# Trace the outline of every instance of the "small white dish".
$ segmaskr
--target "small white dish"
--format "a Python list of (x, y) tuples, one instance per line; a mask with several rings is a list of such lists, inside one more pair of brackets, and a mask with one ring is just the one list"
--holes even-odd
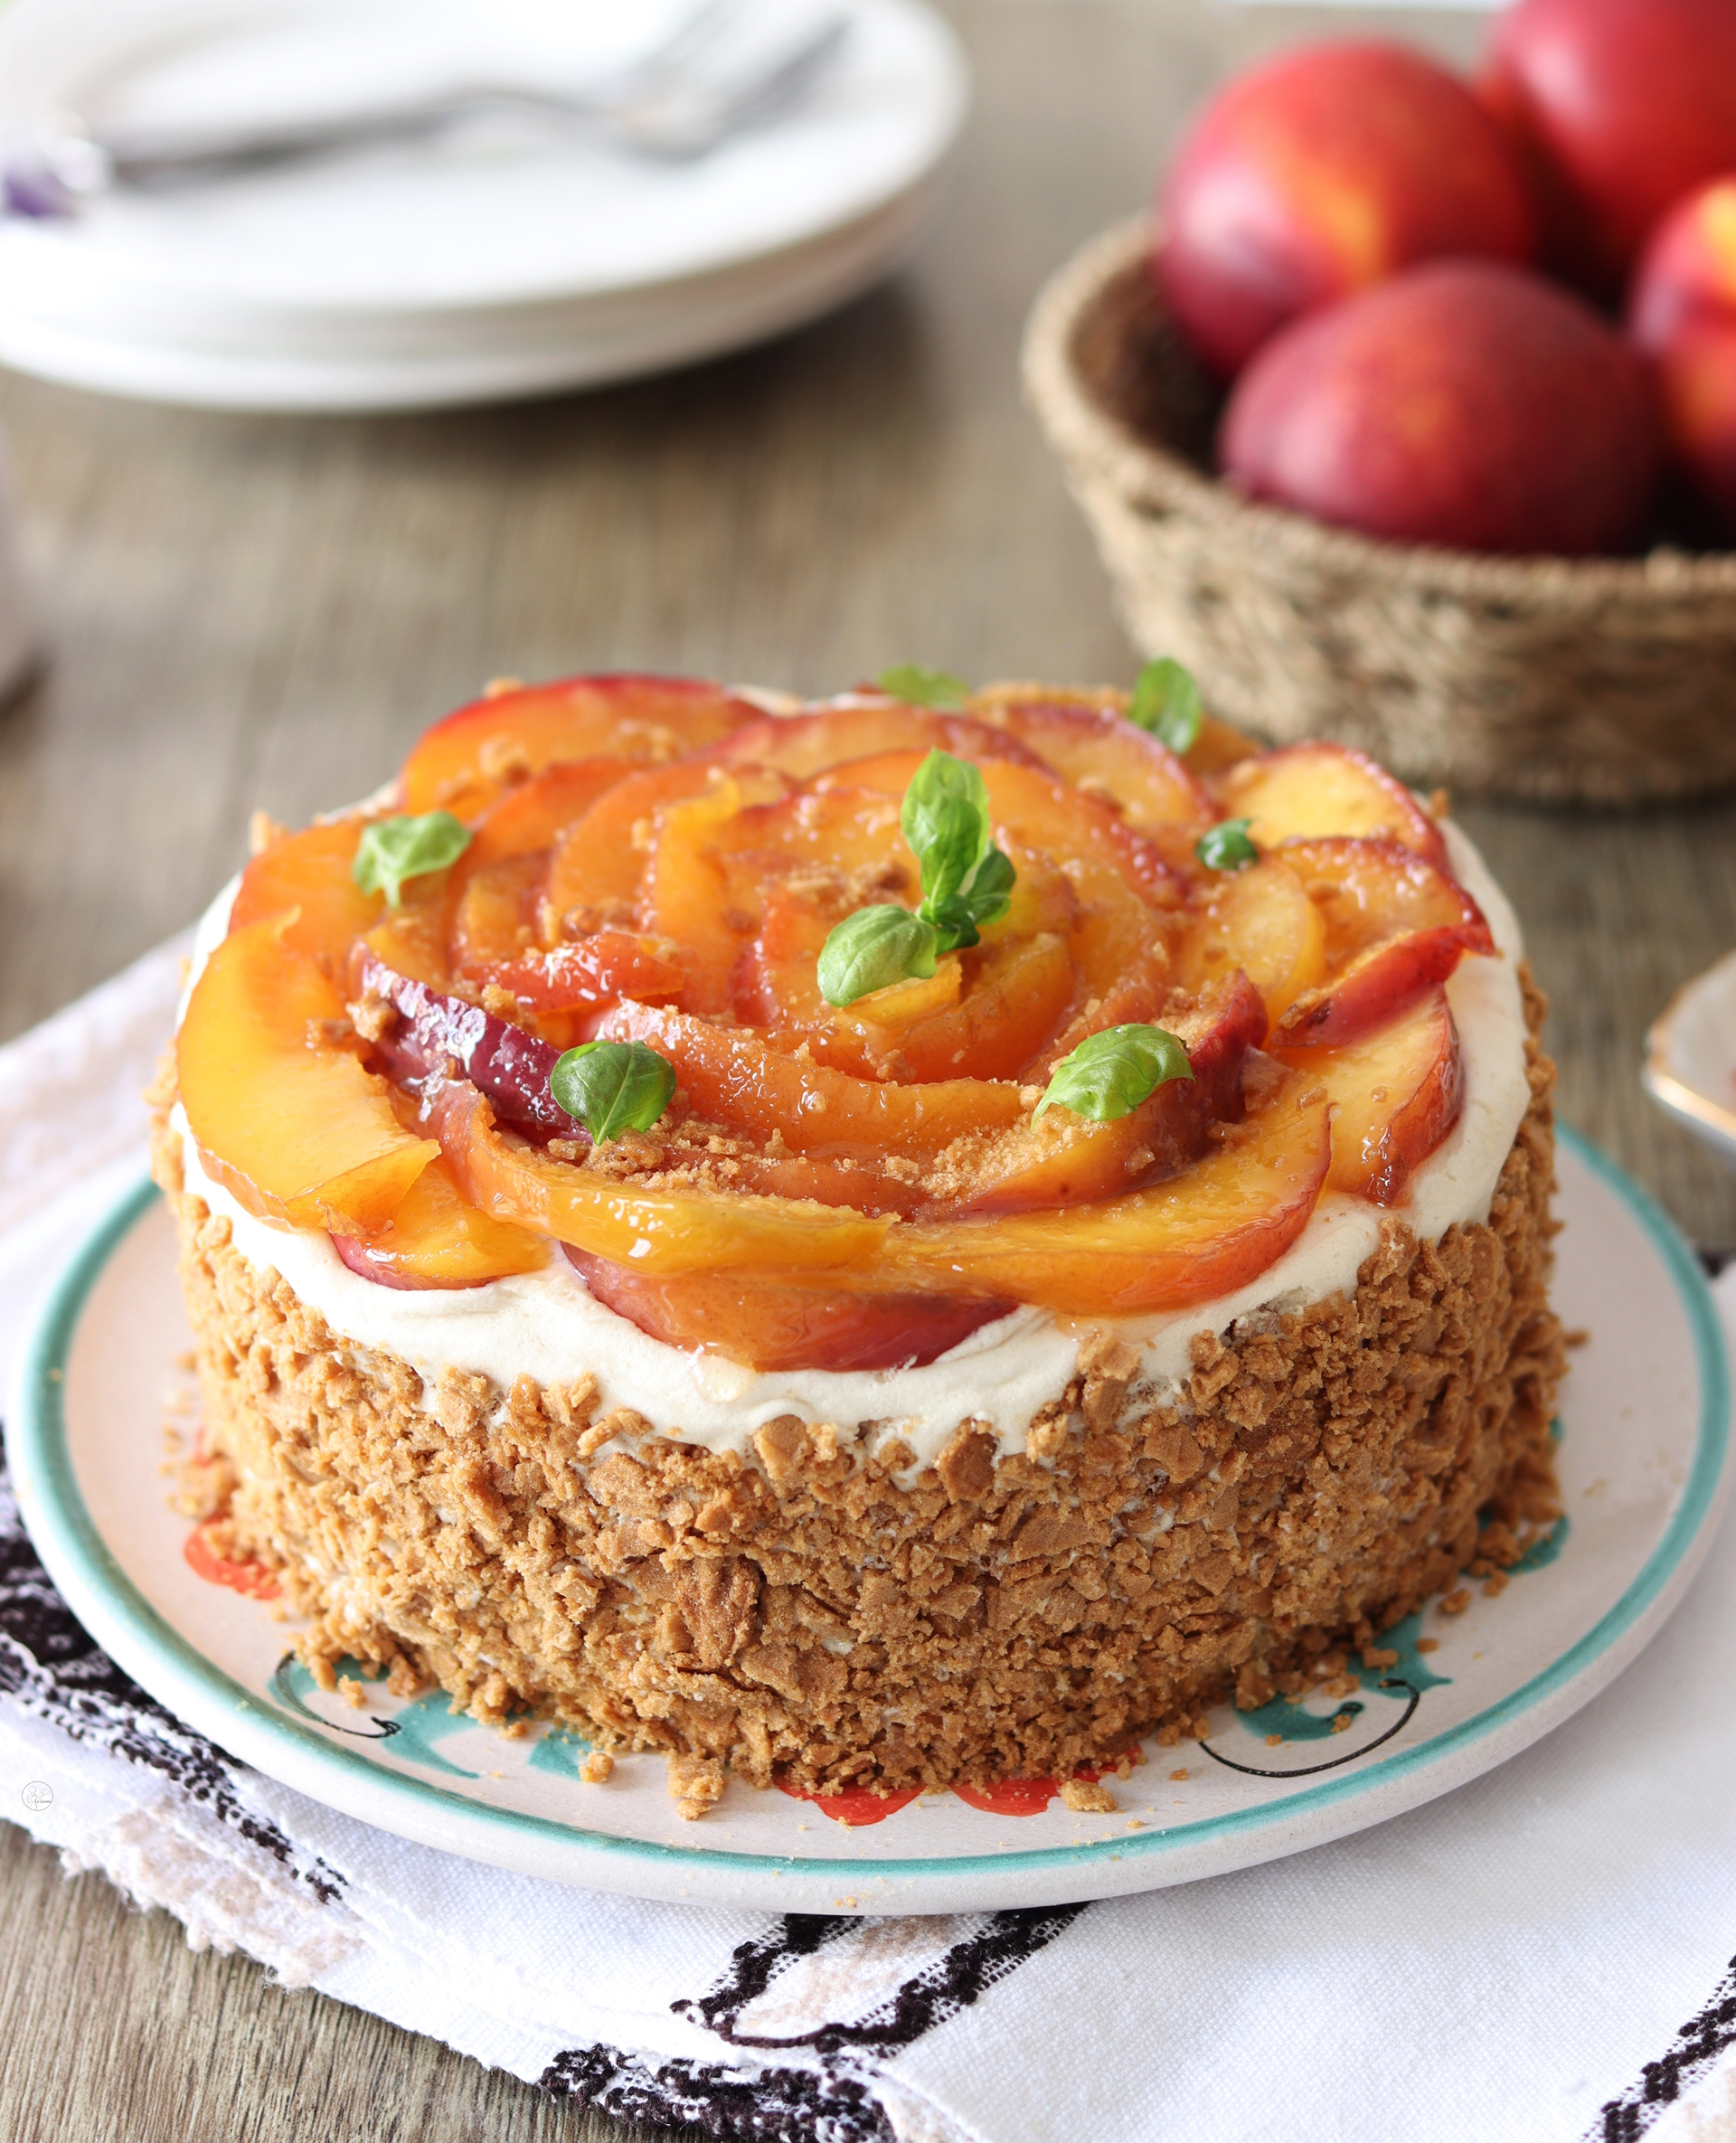
[[(632, 159), (580, 136), (529, 133), (418, 142), (173, 190), (104, 194), (71, 220), (0, 221), (0, 362), (104, 391), (233, 407), (311, 409), (409, 407), (481, 400), (618, 379), (742, 345), (831, 308), (890, 272), (912, 242), (967, 104), (967, 73), (953, 33), (921, 0), (838, 0), (849, 26), (837, 59), (803, 103), (692, 164)], [(15, 0), (0, 16), (0, 142), (18, 139), (56, 109), (193, 121), (254, 104), (278, 84), (342, 83), (349, 94), (424, 77), (553, 82), (593, 73), (635, 17), (602, 0), (367, 0), (366, 5), (306, 0)], [(652, 42), (675, 0), (650, 0), (638, 37)]]
[(270, 1607), (196, 1575), (161, 1474), (165, 1400), (188, 1343), (166, 1208), (142, 1183), (97, 1229), (58, 1286), (27, 1346), (7, 1418), (7, 1451), (24, 1519), (54, 1583), (91, 1635), (152, 1695), (234, 1755), (316, 1800), (390, 1831), (488, 1864), (627, 1894), (780, 1911), (931, 1913), (1050, 1905), (1138, 1892), (1258, 1864), (1364, 1828), (1448, 1790), (1515, 1754), (1589, 1701), (1636, 1656), (1678, 1602), (1711, 1541), (1726, 1491), (1731, 1387), (1720, 1327), (1693, 1253), (1642, 1191), (1571, 1133), (1560, 1147), (1558, 1306), (1567, 1324), (1590, 1331), (1561, 1397), (1561, 1475), (1568, 1515), (1495, 1598), (1473, 1588), (1465, 1612), (1447, 1619), (1434, 1603), (1383, 1638), (1398, 1664), (1363, 1673), (1354, 1700), (1215, 1712), (1206, 1743), (1146, 1747), (1146, 1762), (1111, 1784), (1113, 1813), (1073, 1812), (1049, 1793), (1003, 1794), (987, 1808), (949, 1794), (873, 1804), (857, 1827), (837, 1825), (813, 1802), (734, 1783), (701, 1824), (677, 1818), (658, 1757), (618, 1759), (607, 1786), (580, 1782), (581, 1742), (541, 1729), (518, 1741), (451, 1713), (439, 1691), (403, 1701), (368, 1683), (356, 1707), (316, 1691)]
[(1731, 951), (1680, 989), (1649, 1031), (1642, 1081), (1655, 1101), (1729, 1164), (1736, 1167), (1736, 951)]

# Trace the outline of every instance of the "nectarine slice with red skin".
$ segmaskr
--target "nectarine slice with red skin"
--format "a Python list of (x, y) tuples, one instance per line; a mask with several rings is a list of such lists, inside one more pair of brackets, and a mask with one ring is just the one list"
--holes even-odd
[(1459, 1038), (1444, 990), (1438, 987), (1405, 1014), (1363, 1041), (1326, 1053), (1279, 1053), (1324, 1087), (1333, 1108), (1333, 1153), (1329, 1187), (1366, 1197), (1379, 1205), (1392, 1205), (1403, 1196), (1413, 1168), (1438, 1147), (1458, 1119), (1463, 1099), (1463, 1064)]
[(438, 1155), (402, 1198), (382, 1229), (367, 1236), (334, 1234), (333, 1242), (340, 1260), (353, 1271), (374, 1283), (402, 1290), (465, 1289), (541, 1268), (551, 1257), (547, 1237), (483, 1213), (460, 1193), (442, 1156)]
[(607, 755), (643, 765), (660, 765), (715, 743), (736, 729), (761, 718), (761, 710), (712, 684), (696, 680), (621, 674), (585, 676), (502, 692), (461, 707), (428, 730), (406, 760), (401, 779), (401, 809), (411, 815), (444, 808), (465, 819), (477, 816), (503, 789), (527, 779), (552, 763)]
[(1281, 852), (1207, 883), (1203, 903), (1175, 948), (1175, 977), (1184, 987), (1197, 990), (1237, 969), (1244, 971), (1262, 996), (1269, 1021), (1276, 1024), (1300, 995), (1324, 982), (1327, 970), (1327, 932), (1325, 918), (1290, 863)]
[(602, 931), (549, 949), (533, 949), (513, 960), (475, 966), (467, 971), (477, 984), (508, 990), (525, 1007), (533, 1012), (596, 1011), (627, 997), (652, 1002), (679, 998), (687, 984), (687, 968), (640, 936), (623, 931)]
[(878, 1294), (838, 1286), (816, 1289), (755, 1275), (698, 1273), (675, 1276), (651, 1275), (570, 1249), (567, 1253), (598, 1300), (658, 1340), (690, 1351), (721, 1351), (759, 1371), (783, 1371), (821, 1364), (832, 1371), (848, 1372), (919, 1365), (937, 1359), (981, 1326), (1008, 1313), (1014, 1304), (919, 1291)]
[(1297, 998), (1273, 1030), (1272, 1049), (1332, 1049), (1359, 1040), (1397, 1017), (1449, 977), (1465, 953), (1489, 955), (1496, 950), (1489, 928), (1476, 902), (1458, 883), (1395, 842), (1335, 838), (1288, 844), (1283, 854), (1321, 909), (1326, 928), (1328, 970), (1325, 983)]
[(316, 824), (279, 837), (248, 864), (241, 876), (227, 924), (231, 931), (296, 910), (295, 917), (285, 925), (283, 941), (290, 949), (318, 958), (335, 978), (341, 978), (352, 943), (377, 924), (385, 906), (381, 893), (363, 893), (353, 880), (352, 868), (364, 821), (348, 818)]
[(958, 1213), (1004, 1213), (1044, 1207), (1075, 1206), (1120, 1194), (1157, 1172), (1175, 1172), (1203, 1153), (1212, 1124), (1240, 1114), (1241, 1073), (1248, 1050), (1258, 1047), (1267, 1029), (1263, 1004), (1247, 977), (1238, 973), (1214, 990), (1210, 999), (1187, 1013), (1168, 1015), (1166, 1024), (1186, 1046), (1194, 1078), (1166, 1081), (1124, 1118), (1099, 1122), (1057, 1109), (988, 1141), (968, 1160), (948, 1155), (961, 1178), (952, 1202)]
[(586, 1140), (589, 1135), (553, 1100), (549, 1078), (561, 1053), (550, 1043), (464, 1000), (437, 989), (420, 977), (395, 970), (369, 943), (362, 945), (352, 962), (351, 987), (354, 997), (378, 999), (398, 1015), (373, 1044), (375, 1053), (399, 1084), (418, 1085), (442, 1078), (453, 1067), (484, 1094), (505, 1117), (571, 1139)]
[(769, 1273), (803, 1269), (830, 1272), (873, 1268), (896, 1223), (848, 1209), (770, 1196), (722, 1194), (706, 1190), (644, 1187), (563, 1162), (496, 1128), (491, 1105), (467, 1082), (450, 1082), (429, 1095), (427, 1116), (459, 1186), (485, 1213), (549, 1234), (576, 1248), (646, 1273), (712, 1272), (748, 1267)]
[(383, 1224), (439, 1149), (429, 1140), (405, 1132), (394, 1113), (387, 1085), (333, 1037), (348, 1031), (343, 996), (313, 958), (286, 944), (291, 916), (243, 925), (213, 950), (193, 987), (176, 1040), (177, 1084), (188, 1127), (206, 1169), (257, 1216), (303, 1227), (371, 1232)]
[(1307, 742), (1277, 749), (1238, 762), (1217, 778), (1215, 786), (1225, 817), (1250, 818), (1250, 837), (1262, 849), (1272, 849), (1293, 839), (1335, 835), (1394, 839), (1444, 872), (1449, 867), (1443, 836), (1410, 792), (1366, 754), (1352, 747), (1327, 742)]
[(684, 1001), (689, 1010), (707, 1016), (731, 1010), (736, 964), (759, 920), (758, 887), (751, 883), (734, 883), (718, 850), (736, 839), (744, 810), (766, 803), (769, 778), (758, 769), (743, 768), (739, 776), (722, 772), (697, 795), (665, 806), (657, 813), (640, 896), (646, 927), (683, 949), (687, 975)]
[(1224, 1128), (1221, 1147), (1170, 1180), (1102, 1203), (1010, 1215), (901, 1223), (892, 1232), (877, 1269), (877, 1278), (1016, 1300), (1080, 1316), (1184, 1309), (1233, 1291), (1257, 1278), (1298, 1238), (1314, 1209), (1331, 1163), (1329, 1106), (1312, 1079), (1294, 1074), (1245, 1125)]

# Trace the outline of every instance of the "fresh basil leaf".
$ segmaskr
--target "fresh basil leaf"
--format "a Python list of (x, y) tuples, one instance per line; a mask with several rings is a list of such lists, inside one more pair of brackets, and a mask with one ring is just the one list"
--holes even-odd
[(370, 822), (364, 827), (352, 867), (353, 880), (363, 892), (383, 892), (389, 907), (399, 908), (405, 880), (448, 868), (469, 845), (473, 835), (453, 814), (439, 810), (420, 816), (400, 816)]
[(1184, 756), (1197, 740), (1203, 720), (1200, 694), (1192, 675), (1175, 658), (1165, 656), (1146, 664), (1137, 675), (1127, 718), (1153, 733), (1176, 756)]
[(975, 946), (979, 940), (979, 930), (1006, 914), (1016, 873), (1010, 859), (997, 848), (992, 848), (972, 873), (969, 883), (963, 891), (937, 902), (925, 898), (917, 912), (933, 922), (940, 952)]
[(550, 1089), (558, 1105), (586, 1128), (595, 1143), (615, 1138), (628, 1130), (646, 1131), (662, 1118), (676, 1090), (676, 1073), (667, 1060), (645, 1043), (600, 1041), (582, 1044), (561, 1055), (550, 1072)]
[(1195, 843), (1195, 855), (1207, 868), (1219, 871), (1237, 871), (1259, 860), (1259, 852), (1246, 833), (1251, 819), (1245, 817), (1222, 821), (1208, 829)]
[(914, 665), (899, 665), (883, 671), (875, 681), (880, 689), (904, 702), (946, 711), (961, 711), (968, 703), (969, 688), (965, 682), (948, 673)]
[(927, 978), (936, 974), (937, 933), (925, 919), (896, 905), (880, 905), (858, 911), (835, 926), (827, 937), (817, 963), (817, 978), (823, 996), (835, 1006), (844, 1006), (872, 992), (911, 977)]
[(909, 783), (901, 806), (901, 823), (905, 838), (920, 862), (925, 904), (938, 904), (962, 892), (992, 846), (987, 789), (979, 768), (943, 751), (931, 749)]
[(1158, 1086), (1171, 1080), (1194, 1078), (1184, 1046), (1177, 1037), (1151, 1024), (1127, 1024), (1104, 1030), (1087, 1038), (1058, 1065), (1033, 1113), (1033, 1119), (1051, 1106), (1062, 1106), (1080, 1116), (1098, 1121), (1119, 1119), (1142, 1104)]

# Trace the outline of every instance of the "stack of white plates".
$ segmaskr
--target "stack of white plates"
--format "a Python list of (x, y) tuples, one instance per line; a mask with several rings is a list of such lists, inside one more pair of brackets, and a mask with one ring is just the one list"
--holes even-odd
[[(259, 409), (380, 409), (486, 400), (614, 380), (712, 354), (782, 331), (855, 295), (896, 266), (915, 236), (967, 105), (967, 72), (951, 33), (920, 0), (776, 0), (782, 7), (848, 17), (838, 52), (797, 104), (692, 162), (653, 162), (581, 131), (498, 126), (167, 190), (115, 190), (87, 202), (73, 218), (0, 222), (0, 362), (79, 385), (156, 399)], [(693, 1), (687, 0), (15, 0), (0, 18), (0, 142), (20, 143), (57, 111), (74, 111), (95, 127), (212, 124), (465, 81), (523, 82), (544, 90), (598, 80), (672, 35)]]

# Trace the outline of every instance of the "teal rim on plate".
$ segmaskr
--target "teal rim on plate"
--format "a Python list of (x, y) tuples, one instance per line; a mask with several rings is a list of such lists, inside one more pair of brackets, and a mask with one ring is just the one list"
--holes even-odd
[[(151, 1654), (208, 1716), (227, 1714), (253, 1748), (280, 1748), (300, 1774), (313, 1757), (327, 1770), (365, 1780), (370, 1796), (412, 1817), (437, 1809), (482, 1828), (546, 1838), (571, 1850), (709, 1871), (731, 1868), (771, 1877), (857, 1878), (868, 1872), (862, 1858), (773, 1855), (624, 1837), (486, 1804), (384, 1767), (289, 1717), (267, 1711), (248, 1689), (213, 1665), (159, 1615), (128, 1579), (93, 1524), (75, 1478), (66, 1437), (63, 1374), (88, 1296), (118, 1244), (160, 1194), (147, 1178), (127, 1193), (70, 1263), (42, 1311), (26, 1346), (6, 1434), (11, 1466), (30, 1528), (52, 1573), (63, 1569), (75, 1579), (99, 1644), (118, 1636), (120, 1651)], [(1692, 1467), (1662, 1538), (1620, 1598), (1547, 1668), (1477, 1713), (1362, 1770), (1350, 1770), (1257, 1807), (1083, 1844), (985, 1854), (873, 1859), (872, 1873), (891, 1881), (1056, 1869), (1114, 1858), (1125, 1863), (1289, 1823), (1440, 1762), (1546, 1702), (1615, 1646), (1670, 1581), (1712, 1514), (1725, 1466), (1730, 1432), (1731, 1380), (1722, 1326), (1695, 1257), (1672, 1222), (1631, 1177), (1567, 1126), (1557, 1125), (1557, 1137), (1641, 1222), (1672, 1279), (1694, 1339), (1701, 1411)], [(269, 1775), (270, 1761), (243, 1756)], [(424, 1826), (407, 1822), (405, 1836), (420, 1836)], [(221, 1728), (203, 1730), (226, 1747)]]

